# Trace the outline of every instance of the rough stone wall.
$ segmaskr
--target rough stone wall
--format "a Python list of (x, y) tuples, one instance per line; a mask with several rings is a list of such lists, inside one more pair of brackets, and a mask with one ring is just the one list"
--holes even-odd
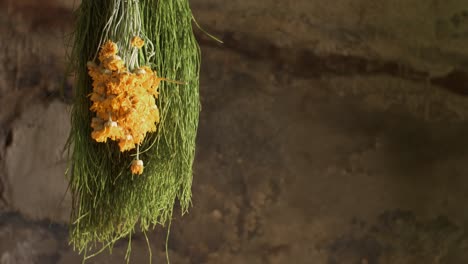
[[(193, 191), (193, 207), (188, 215), (174, 218), (169, 243), (171, 263), (216, 264), (353, 263), (468, 263), (467, 209), (468, 113), (468, 6), (461, 1), (419, 0), (372, 1), (368, 0), (234, 1), (192, 0), (192, 8), (198, 22), (207, 30), (226, 41), (221, 46), (197, 30), (202, 49), (201, 93), (203, 108), (201, 115)], [(68, 115), (72, 81), (64, 76), (65, 37), (71, 30), (73, 0), (7, 0), (0, 3), (0, 263), (80, 263), (81, 258), (68, 247), (66, 226), (70, 204), (64, 173), (67, 164), (62, 149), (69, 130)], [(165, 263), (165, 231), (161, 228), (150, 235), (154, 263)], [(111, 254), (105, 253), (93, 259), (89, 263), (122, 263), (127, 244), (123, 240)], [(138, 234), (134, 239), (132, 263), (147, 263), (148, 255), (144, 238)], [(58, 92), (61, 86), (67, 87), (65, 95)]]

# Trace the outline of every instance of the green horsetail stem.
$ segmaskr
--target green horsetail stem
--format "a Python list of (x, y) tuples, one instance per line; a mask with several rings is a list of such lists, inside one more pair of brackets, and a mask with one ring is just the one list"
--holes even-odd
[[(182, 81), (184, 85), (162, 81), (159, 87), (160, 94), (157, 101), (161, 118), (157, 132), (147, 135), (140, 148), (140, 158), (146, 161), (143, 175), (136, 176), (131, 174), (129, 167), (134, 157), (132, 152), (120, 152), (116, 142), (98, 143), (91, 138), (91, 129), (90, 125), (93, 114), (89, 109), (91, 104), (87, 95), (92, 92), (91, 80), (87, 72), (86, 63), (94, 58), (110, 15), (115, 11), (115, 4), (124, 0), (82, 0), (76, 15), (77, 20), (74, 35), (74, 45), (70, 58), (76, 79), (71, 120), (72, 127), (68, 145), (70, 153), (70, 166), (68, 173), (72, 198), (72, 208), (70, 226), (70, 242), (77, 251), (86, 255), (100, 249), (111, 248), (118, 239), (128, 237), (138, 229), (145, 232), (159, 224), (164, 225), (170, 223), (175, 202), (179, 201), (183, 214), (187, 211), (191, 203), (192, 168), (195, 151), (195, 140), (200, 109), (199, 87), (200, 50), (192, 31), (192, 14), (187, 0), (132, 0), (138, 4), (142, 32), (153, 45), (145, 45), (138, 55), (139, 65), (148, 65), (161, 76), (171, 80)], [(112, 38), (130, 39), (133, 20), (122, 19), (123, 26)], [(135, 12), (135, 9), (129, 9), (125, 12)], [(126, 14), (125, 18), (135, 14)]]

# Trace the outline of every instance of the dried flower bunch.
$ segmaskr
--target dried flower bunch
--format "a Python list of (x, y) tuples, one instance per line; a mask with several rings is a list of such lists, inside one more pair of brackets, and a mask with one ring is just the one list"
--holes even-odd
[[(117, 44), (109, 40), (101, 48), (99, 54), (100, 66), (90, 60), (87, 65), (89, 74), (92, 79), (93, 92), (89, 95), (92, 103), (90, 110), (96, 113), (96, 117), (92, 118), (91, 126), (93, 129), (91, 136), (96, 142), (107, 142), (107, 139), (117, 141), (121, 152), (134, 149), (143, 141), (147, 133), (156, 131), (156, 125), (159, 121), (159, 111), (155, 100), (158, 96), (158, 84), (165, 78), (160, 78), (147, 66), (137, 68), (130, 72), (127, 68), (124, 62), (118, 54), (118, 49)], [(131, 170), (133, 174), (142, 174), (143, 170), (143, 161), (137, 158), (131, 165)], [(144, 41), (140, 37), (136, 36), (132, 40), (131, 45), (135, 48), (140, 48), (144, 45)]]
[[(188, 0), (109, 0), (105, 1), (81, 0), (75, 27), (73, 51), (70, 55), (71, 66), (75, 75), (74, 99), (71, 117), (72, 127), (69, 140), (70, 165), (68, 172), (72, 197), (72, 209), (70, 223), (70, 244), (87, 259), (113, 246), (120, 239), (127, 238), (129, 242), (127, 261), (130, 253), (131, 236), (139, 229), (144, 234), (158, 225), (165, 225), (171, 221), (175, 202), (179, 203), (182, 213), (187, 212), (191, 204), (192, 167), (195, 153), (195, 143), (200, 107), (199, 92), (200, 51), (192, 29), (193, 17)], [(167, 79), (184, 80), (184, 86), (179, 82)]]

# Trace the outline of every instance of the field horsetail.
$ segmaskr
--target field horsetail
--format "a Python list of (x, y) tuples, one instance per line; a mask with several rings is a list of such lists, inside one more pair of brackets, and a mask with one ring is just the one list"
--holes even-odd
[[(117, 240), (126, 237), (131, 243), (131, 237), (137, 230), (145, 233), (157, 225), (170, 224), (175, 202), (179, 202), (183, 214), (187, 211), (191, 202), (192, 168), (195, 150), (195, 140), (200, 109), (199, 96), (199, 81), (200, 51), (192, 30), (193, 17), (187, 0), (82, 0), (76, 14), (76, 24), (70, 61), (76, 80), (72, 113), (72, 128), (68, 144), (70, 163), (67, 173), (73, 200), (70, 227), (70, 242), (76, 250), (83, 254), (85, 260), (107, 249), (111, 249)], [(128, 260), (131, 244), (129, 243), (127, 255)]]

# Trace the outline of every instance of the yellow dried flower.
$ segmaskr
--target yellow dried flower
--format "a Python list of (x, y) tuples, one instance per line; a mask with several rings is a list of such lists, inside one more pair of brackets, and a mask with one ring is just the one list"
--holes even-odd
[(131, 165), (131, 170), (132, 174), (137, 174), (139, 175), (143, 173), (144, 166), (143, 165), (143, 161), (141, 160), (134, 160)]
[(117, 44), (109, 40), (101, 47), (101, 49), (99, 53), (99, 60), (102, 62), (108, 58), (117, 54), (118, 50)]
[(109, 137), (111, 140), (115, 140), (122, 137), (123, 133), (122, 128), (117, 125), (117, 122), (113, 121), (109, 121), (104, 124), (104, 128), (100, 130), (97, 130), (93, 131), (91, 135), (93, 139), (94, 139), (98, 142), (106, 142)]
[[(167, 80), (157, 76), (156, 72), (146, 65), (131, 72), (126, 71), (126, 66), (124, 62), (117, 54), (118, 50), (116, 44), (111, 41), (107, 41), (101, 48), (99, 54), (100, 66), (93, 62), (87, 64), (89, 74), (92, 79), (93, 91), (89, 96), (92, 103), (90, 110), (96, 113), (96, 117), (92, 118), (91, 125), (93, 129), (91, 136), (96, 142), (106, 142), (108, 139), (117, 141), (121, 152), (135, 149), (137, 145), (142, 143), (147, 133), (156, 131), (156, 125), (160, 120), (159, 110), (156, 104), (156, 99), (158, 96), (158, 87), (161, 80)], [(135, 160), (132, 164), (131, 170), (133, 174), (141, 174), (143, 171), (143, 161), (139, 160)], [(144, 41), (137, 36), (132, 39), (132, 46), (140, 48), (144, 45)]]
[(101, 61), (104, 68), (113, 71), (119, 71), (125, 68), (125, 65), (123, 61), (120, 57), (116, 55), (112, 55)]
[(138, 48), (142, 48), (144, 44), (144, 43), (143, 39), (139, 38), (141, 37), (135, 36), (131, 39), (131, 45), (134, 47)]

